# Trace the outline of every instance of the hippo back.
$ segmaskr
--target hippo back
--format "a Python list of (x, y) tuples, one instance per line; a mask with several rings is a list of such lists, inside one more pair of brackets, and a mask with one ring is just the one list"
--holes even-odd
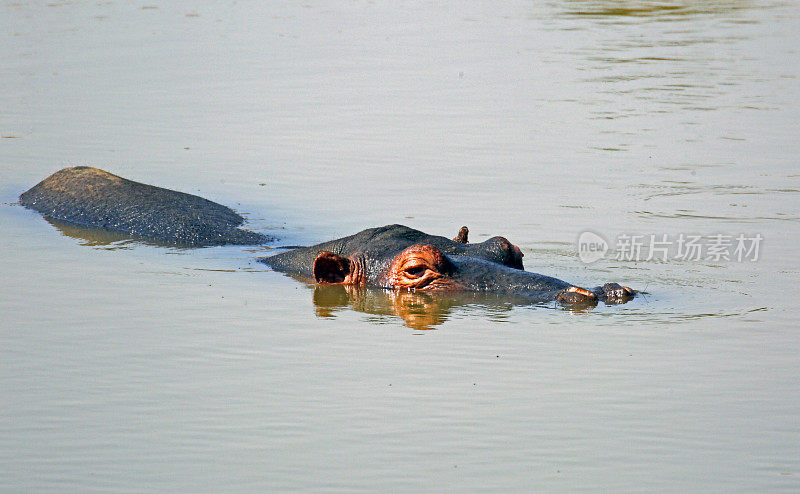
[(227, 207), (197, 196), (128, 180), (96, 168), (84, 166), (61, 169), (21, 195), (20, 204), (39, 212), (47, 217), (89, 227), (102, 228), (169, 244), (195, 247), (228, 244), (261, 244), (271, 239), (267, 236), (237, 228), (245, 219)]

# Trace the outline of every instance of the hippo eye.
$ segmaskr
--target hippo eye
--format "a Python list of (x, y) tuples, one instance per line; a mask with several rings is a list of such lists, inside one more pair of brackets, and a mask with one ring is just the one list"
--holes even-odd
[(398, 290), (402, 289), (415, 290), (433, 290), (440, 289), (454, 285), (447, 275), (452, 271), (450, 262), (444, 254), (435, 247), (427, 244), (417, 244), (409, 247), (394, 258), (386, 273), (386, 286)]
[(420, 265), (415, 265), (405, 269), (405, 273), (410, 276), (413, 277), (418, 277), (423, 275), (427, 270), (426, 266)]

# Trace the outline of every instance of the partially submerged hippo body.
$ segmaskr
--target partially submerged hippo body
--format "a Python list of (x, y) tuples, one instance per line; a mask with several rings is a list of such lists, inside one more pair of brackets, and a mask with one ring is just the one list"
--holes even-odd
[(197, 196), (128, 180), (96, 168), (84, 166), (61, 169), (21, 195), (19, 204), (42, 213), (45, 217), (89, 227), (100, 228), (128, 234), (134, 237), (168, 244), (195, 247), (230, 244), (255, 245), (271, 241), (271, 237), (238, 228), (245, 220), (229, 208)]
[[(464, 226), (455, 239), (429, 235), (402, 225), (389, 225), (365, 230), (354, 235), (309, 247), (303, 247), (259, 260), (275, 270), (311, 278), (318, 284), (336, 284), (359, 287), (371, 286), (399, 291), (441, 292), (471, 292), (512, 294), (530, 301), (559, 301), (570, 304), (621, 303), (633, 298), (634, 290), (612, 283), (588, 291), (558, 279), (522, 270), (522, 251), (503, 237), (494, 237), (482, 243), (468, 244), (468, 230)], [(230, 208), (196, 196), (131, 181), (96, 168), (81, 166), (58, 171), (20, 196), (20, 203), (50, 218), (92, 228), (102, 228), (168, 244), (197, 247), (228, 244), (256, 245), (275, 240), (269, 236), (240, 229), (244, 219)]]

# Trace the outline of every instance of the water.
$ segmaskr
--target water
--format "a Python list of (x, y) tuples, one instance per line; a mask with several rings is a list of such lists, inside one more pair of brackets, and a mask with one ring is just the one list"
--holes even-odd
[[(798, 7), (795, 1), (601, 1), (425, 3), (217, 3), (0, 2), (0, 319), (0, 492), (484, 491), (797, 491), (800, 486), (800, 407), (797, 281), (800, 220)], [(315, 287), (273, 272), (254, 260), (277, 246), (188, 250), (158, 247), (51, 223), (15, 204), (18, 194), (61, 167), (89, 163), (131, 179), (191, 192), (232, 206), (248, 217), (250, 227), (280, 236), (282, 244), (310, 244), (393, 222), (452, 237), (466, 223), (474, 241), (502, 234), (523, 249), (525, 268), (585, 285), (614, 280), (649, 293), (625, 305), (575, 311), (488, 297), (441, 298)], [(649, 260), (617, 259), (612, 251), (592, 265), (578, 260), (576, 240), (586, 230), (601, 235), (613, 248), (620, 235), (667, 236), (673, 250)], [(678, 259), (674, 250), (679, 235), (713, 235), (763, 237), (757, 260)]]

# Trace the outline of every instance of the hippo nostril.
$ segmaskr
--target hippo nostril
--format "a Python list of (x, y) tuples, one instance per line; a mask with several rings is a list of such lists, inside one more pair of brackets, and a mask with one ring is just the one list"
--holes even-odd
[(595, 294), (589, 290), (573, 286), (569, 288), (565, 291), (578, 294), (589, 298), (590, 299), (595, 299), (597, 298)]
[(556, 299), (564, 303), (571, 304), (579, 304), (577, 305), (587, 304), (592, 305), (597, 303), (597, 296), (591, 291), (575, 286), (570, 286), (559, 293), (556, 297)]

